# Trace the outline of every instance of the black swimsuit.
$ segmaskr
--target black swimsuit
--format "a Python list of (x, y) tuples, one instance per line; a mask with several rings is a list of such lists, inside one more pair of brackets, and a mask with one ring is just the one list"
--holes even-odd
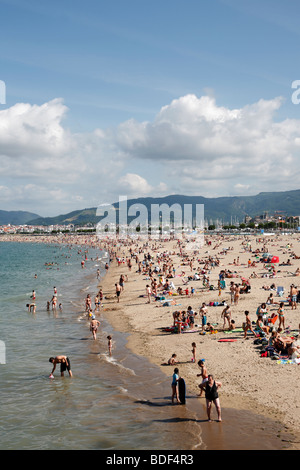
[(218, 395), (217, 386), (215, 382), (216, 381), (214, 381), (212, 386), (209, 385), (207, 381), (206, 383), (205, 390), (205, 396), (207, 400), (212, 401), (213, 401), (218, 398)]

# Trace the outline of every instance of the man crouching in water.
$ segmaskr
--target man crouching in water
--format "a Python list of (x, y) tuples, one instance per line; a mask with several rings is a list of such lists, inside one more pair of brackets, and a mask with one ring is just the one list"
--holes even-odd
[(66, 356), (57, 356), (54, 358), (55, 357), (50, 357), (49, 362), (53, 363), (53, 367), (50, 377), (52, 376), (57, 364), (60, 364), (60, 369), (61, 375), (63, 378), (65, 370), (68, 370), (69, 376), (72, 377), (72, 374), (70, 362), (69, 358)]

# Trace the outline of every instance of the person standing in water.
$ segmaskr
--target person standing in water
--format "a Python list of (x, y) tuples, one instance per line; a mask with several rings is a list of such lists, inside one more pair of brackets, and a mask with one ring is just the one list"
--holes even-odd
[(221, 422), (221, 409), (219, 397), (218, 393), (218, 389), (222, 386), (221, 382), (216, 382), (214, 379), (213, 375), (209, 374), (207, 382), (206, 382), (202, 385), (205, 390), (206, 405), (208, 421), (211, 422), (211, 410), (212, 404), (213, 402), (215, 406), (217, 411), (218, 417), (218, 421)]
[(70, 362), (69, 358), (66, 356), (60, 355), (62, 356), (50, 357), (49, 359), (49, 363), (50, 361), (53, 365), (53, 368), (51, 372), (50, 377), (53, 378), (53, 374), (56, 368), (56, 364), (60, 364), (60, 369), (61, 375), (63, 378), (65, 370), (68, 370), (69, 376), (72, 377), (72, 374)]
[(107, 336), (108, 344), (108, 348), (109, 354), (111, 357), (112, 349), (112, 338), (109, 334), (109, 336)]
[(92, 333), (94, 341), (95, 339), (96, 341), (96, 336), (99, 325), (100, 327), (100, 322), (98, 320), (97, 321), (93, 315), (90, 324), (90, 330)]
[(174, 372), (172, 378), (172, 385), (171, 383), (172, 391), (172, 403), (174, 403), (174, 398), (176, 397), (177, 404), (178, 403), (180, 403), (179, 396), (178, 386), (179, 376), (179, 369), (175, 367)]

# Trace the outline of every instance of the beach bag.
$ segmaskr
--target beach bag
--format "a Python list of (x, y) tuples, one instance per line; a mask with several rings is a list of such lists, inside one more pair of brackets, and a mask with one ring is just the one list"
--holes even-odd
[(271, 356), (272, 360), (276, 360), (280, 359), (280, 356), (276, 353), (275, 353)]

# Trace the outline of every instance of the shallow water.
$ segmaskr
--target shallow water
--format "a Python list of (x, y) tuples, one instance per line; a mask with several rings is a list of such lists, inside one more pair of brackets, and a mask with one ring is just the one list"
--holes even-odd
[[(116, 331), (100, 315), (101, 325), (95, 342), (92, 338), (87, 319), (84, 313), (84, 300), (88, 292), (93, 297), (97, 290), (96, 272), (98, 268), (103, 272), (104, 262), (100, 259), (105, 253), (91, 248), (87, 254), (75, 247), (37, 244), (0, 243), (1, 275), (0, 314), (0, 339), (6, 344), (5, 364), (0, 364), (0, 394), (1, 406), (0, 449), (62, 449), (133, 450), (278, 449), (283, 445), (282, 440), (276, 437), (277, 424), (250, 412), (223, 409), (223, 423), (207, 423), (204, 402), (187, 393), (187, 406), (171, 405), (170, 398), (172, 369), (168, 377), (145, 359), (134, 354), (126, 347), (127, 335)], [(48, 379), (52, 366), (49, 362), (49, 357), (65, 353), (70, 359), (74, 378), (60, 376), (59, 370), (54, 371), (55, 379)], [(58, 290), (58, 303), (62, 303), (63, 310), (47, 311), (46, 302), (51, 299), (54, 285)], [(33, 289), (37, 295), (37, 314), (29, 313), (26, 307)], [(112, 356), (107, 355), (107, 334), (112, 334), (114, 343)], [(81, 268), (81, 259), (87, 255), (85, 270)]]
[[(6, 345), (6, 363), (0, 366), (1, 387), (0, 391), (1, 407), (0, 449), (167, 449), (173, 446), (172, 438), (173, 428), (170, 433), (165, 428), (164, 422), (167, 417), (176, 415), (175, 410), (170, 410), (169, 397), (163, 398), (164, 406), (157, 407), (154, 421), (152, 408), (145, 406), (146, 400), (164, 390), (164, 394), (169, 395), (169, 380), (145, 360), (130, 353), (126, 346), (126, 336), (115, 331), (103, 320), (96, 341), (92, 339), (87, 319), (84, 313), (84, 300), (88, 292), (93, 298), (96, 291), (96, 271), (103, 268), (104, 263), (96, 260), (96, 255), (100, 256), (104, 254), (90, 249), (85, 269), (81, 268), (82, 252), (78, 254), (78, 249), (51, 245), (34, 244), (0, 243), (1, 265), (1, 311), (0, 315), (1, 339)], [(63, 379), (58, 370), (53, 380), (48, 379), (52, 366), (48, 361), (50, 356), (65, 354), (70, 357), (73, 379), (66, 373)], [(63, 310), (47, 311), (46, 302), (51, 299), (54, 285), (58, 290), (58, 302), (62, 304)], [(26, 307), (33, 289), (36, 291), (37, 314), (29, 313)], [(113, 334), (114, 346), (112, 358), (107, 354), (107, 334)]]

